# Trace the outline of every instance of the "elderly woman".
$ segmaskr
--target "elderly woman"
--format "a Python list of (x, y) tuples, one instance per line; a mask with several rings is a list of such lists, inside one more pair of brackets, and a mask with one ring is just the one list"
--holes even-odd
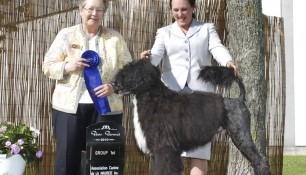
[(57, 145), (54, 175), (75, 175), (80, 174), (81, 151), (85, 149), (86, 143), (86, 127), (96, 121), (99, 115), (95, 109), (92, 101), (84, 83), (83, 73), (83, 69), (89, 66), (84, 58), (81, 58), (82, 53), (87, 50), (93, 50), (97, 52), (101, 58), (99, 69), (104, 84), (94, 89), (95, 96), (102, 98), (107, 96), (111, 110), (114, 111), (122, 110), (123, 106), (121, 98), (113, 93), (112, 87), (109, 83), (113, 75), (125, 64), (131, 60), (131, 56), (125, 42), (119, 33), (111, 29), (101, 26), (102, 20), (108, 5), (108, 0), (80, 0), (79, 5), (79, 12), (83, 23), (63, 29), (59, 32), (46, 54), (43, 64), (43, 71), (45, 75), (52, 79), (56, 80), (56, 85), (53, 93), (52, 102), (52, 122)]

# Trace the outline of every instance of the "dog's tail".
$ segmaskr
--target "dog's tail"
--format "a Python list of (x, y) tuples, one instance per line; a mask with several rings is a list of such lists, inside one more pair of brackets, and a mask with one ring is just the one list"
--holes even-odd
[(221, 87), (230, 88), (233, 82), (236, 81), (240, 89), (240, 94), (239, 98), (245, 101), (245, 87), (243, 83), (241, 78), (235, 75), (234, 69), (232, 68), (223, 67), (219, 66), (206, 66), (202, 68), (199, 73), (198, 79), (200, 79), (203, 81), (210, 82), (213, 84)]

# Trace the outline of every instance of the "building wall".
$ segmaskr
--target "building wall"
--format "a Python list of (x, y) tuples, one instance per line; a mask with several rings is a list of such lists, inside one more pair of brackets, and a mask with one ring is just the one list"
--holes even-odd
[(294, 83), (294, 52), (293, 45), (294, 47), (293, 40), (294, 42), (293, 33), (293, 5), (292, 1), (290, 1), (286, 0), (282, 2), (282, 16), (284, 19), (285, 41), (285, 46), (286, 68), (286, 110), (285, 131), (285, 149), (289, 149), (296, 146), (295, 141), (296, 140), (295, 133), (295, 112)]
[(303, 111), (306, 106), (306, 83), (305, 79), (306, 71), (305, 44), (306, 36), (306, 24), (303, 19), (306, 15), (306, 1), (302, 0), (281, 0), (262, 0), (263, 13), (269, 16), (276, 16), (284, 18), (285, 46), (286, 68), (286, 107), (285, 130), (285, 141), (284, 145), (286, 150), (292, 150), (298, 147), (306, 147), (306, 136), (305, 138), (306, 129), (305, 125), (306, 121), (306, 112)]
[(302, 0), (295, 0), (293, 3), (293, 42), (294, 64), (294, 80), (295, 84), (294, 88), (295, 96), (295, 135), (296, 141), (295, 139), (296, 146), (306, 146), (306, 136), (305, 138), (306, 128), (305, 126), (306, 122), (306, 111), (304, 110), (306, 107), (306, 77), (305, 79), (306, 71), (306, 58), (305, 53), (306, 29), (306, 25), (305, 21), (306, 11), (305, 9), (306, 5), (306, 1)]

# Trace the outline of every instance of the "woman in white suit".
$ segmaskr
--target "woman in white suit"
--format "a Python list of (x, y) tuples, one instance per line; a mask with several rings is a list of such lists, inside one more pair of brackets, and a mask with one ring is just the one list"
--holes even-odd
[[(215, 88), (210, 84), (197, 80), (199, 70), (202, 66), (211, 65), (212, 55), (220, 65), (234, 68), (236, 73), (238, 73), (237, 68), (227, 48), (223, 46), (216, 31), (214, 24), (199, 22), (193, 18), (193, 12), (196, 7), (196, 0), (170, 0), (170, 9), (173, 17), (174, 23), (168, 26), (158, 29), (155, 42), (151, 50), (143, 51), (140, 55), (141, 58), (150, 58), (152, 63), (157, 66), (163, 59), (162, 70), (162, 81), (172, 90), (190, 93), (195, 90), (213, 92)], [(211, 145), (210, 143), (200, 148), (192, 151), (182, 153), (182, 156), (189, 157), (191, 158), (190, 166), (191, 168), (190, 175), (206, 175), (208, 171), (208, 163), (206, 161), (210, 159)]]

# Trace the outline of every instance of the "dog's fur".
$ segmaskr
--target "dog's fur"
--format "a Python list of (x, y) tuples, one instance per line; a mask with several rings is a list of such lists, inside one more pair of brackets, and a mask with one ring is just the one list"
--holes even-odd
[(240, 97), (235, 99), (229, 98), (224, 98), (220, 95), (216, 93), (202, 92), (194, 92), (190, 94), (179, 93), (171, 90), (166, 87), (161, 80), (161, 74), (158, 68), (154, 66), (146, 60), (133, 61), (122, 68), (114, 77), (113, 85), (115, 92), (120, 94), (129, 93), (133, 94), (135, 135), (139, 148), (144, 152), (152, 156), (153, 160), (152, 165), (152, 174), (157, 175), (178, 175), (183, 171), (183, 166), (180, 156), (183, 151), (191, 150), (210, 142), (221, 127), (226, 130), (236, 146), (249, 161), (254, 169), (256, 175), (270, 175), (269, 164), (267, 158), (258, 152), (250, 134), (250, 114), (245, 102), (245, 91), (244, 86), (240, 78), (236, 77), (233, 70), (225, 67), (206, 67), (200, 71), (199, 78), (205, 81), (209, 81), (214, 84), (227, 87), (231, 85), (233, 81), (237, 82), (240, 88)]

